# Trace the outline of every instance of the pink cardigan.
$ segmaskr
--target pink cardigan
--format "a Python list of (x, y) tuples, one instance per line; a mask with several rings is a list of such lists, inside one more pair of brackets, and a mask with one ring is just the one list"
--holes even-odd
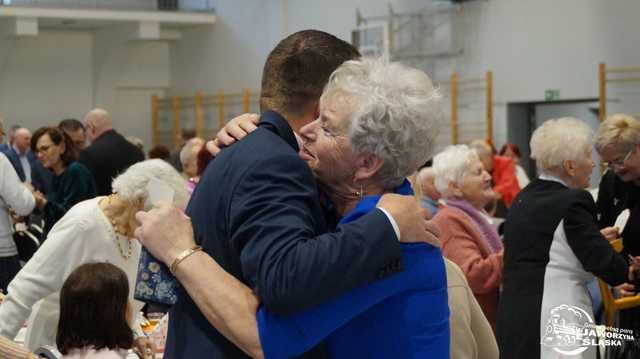
[(496, 315), (498, 300), (499, 287), (501, 283), (503, 259), (503, 251), (492, 253), (477, 227), (469, 216), (461, 210), (450, 206), (444, 206), (433, 219), (442, 232), (440, 237), (443, 255), (458, 265), (466, 277), (472, 291), (484, 313), (495, 332)]

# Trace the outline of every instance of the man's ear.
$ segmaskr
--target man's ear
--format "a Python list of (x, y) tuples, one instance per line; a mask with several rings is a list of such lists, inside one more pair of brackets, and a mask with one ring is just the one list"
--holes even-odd
[(378, 156), (374, 154), (368, 153), (362, 153), (357, 155), (356, 162), (356, 169), (354, 179), (356, 182), (369, 179), (373, 177), (380, 170), (384, 163), (384, 160)]

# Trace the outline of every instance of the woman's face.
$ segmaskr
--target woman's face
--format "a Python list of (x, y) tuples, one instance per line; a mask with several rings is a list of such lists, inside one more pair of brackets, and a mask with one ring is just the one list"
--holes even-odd
[(583, 158), (580, 159), (574, 163), (574, 175), (570, 177), (572, 177), (572, 187), (577, 188), (588, 188), (590, 185), (590, 177), (595, 164), (592, 158), (592, 150), (588, 149)]
[(58, 165), (62, 162), (61, 157), (65, 150), (64, 142), (58, 145), (56, 145), (50, 138), (49, 134), (45, 133), (44, 135), (40, 136), (36, 144), (36, 151), (37, 157), (45, 168), (52, 170)]
[(311, 123), (302, 127), (299, 134), (303, 137), (303, 145), (300, 152), (301, 157), (307, 162), (316, 176), (322, 183), (329, 185), (352, 184), (355, 171), (355, 155), (351, 147), (347, 134), (350, 122), (352, 104), (350, 98), (342, 93), (336, 93), (321, 102), (319, 118)]
[(630, 147), (620, 144), (613, 144), (615, 145), (606, 146), (600, 154), (602, 159), (613, 172), (625, 182), (632, 182), (637, 185), (640, 184), (640, 154), (638, 154), (638, 145), (634, 145)]
[(473, 159), (469, 165), (467, 172), (463, 178), (462, 183), (458, 185), (458, 194), (476, 208), (481, 209), (494, 198), (495, 194), (491, 186), (491, 176), (484, 168), (482, 162), (478, 159)]

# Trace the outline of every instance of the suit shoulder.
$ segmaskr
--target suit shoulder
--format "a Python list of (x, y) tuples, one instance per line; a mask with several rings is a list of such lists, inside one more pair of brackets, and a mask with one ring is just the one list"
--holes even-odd
[(245, 161), (251, 162), (252, 166), (261, 165), (267, 163), (270, 165), (276, 164), (276, 167), (289, 166), (295, 167), (308, 165), (301, 159), (296, 151), (292, 147), (276, 134), (264, 128), (258, 128), (241, 141), (227, 150), (229, 157), (235, 158), (240, 157)]
[(563, 200), (567, 202), (569, 206), (583, 206), (589, 208), (593, 208), (595, 211), (596, 205), (593, 197), (588, 191), (581, 189), (572, 189), (563, 192)]
[(583, 214), (587, 212), (596, 217), (598, 212), (597, 206), (593, 198), (590, 193), (584, 190), (577, 189), (573, 190), (567, 191), (566, 198), (567, 208), (567, 212), (565, 216), (577, 217), (581, 217), (581, 213)]
[(286, 177), (290, 180), (298, 179), (306, 181), (313, 181), (313, 176), (307, 164), (302, 160), (294, 149), (272, 132), (259, 127), (241, 141), (226, 149), (208, 165), (199, 183), (208, 183), (212, 185), (223, 179), (227, 181), (232, 177), (234, 182), (233, 189), (248, 182), (279, 183), (276, 178)]

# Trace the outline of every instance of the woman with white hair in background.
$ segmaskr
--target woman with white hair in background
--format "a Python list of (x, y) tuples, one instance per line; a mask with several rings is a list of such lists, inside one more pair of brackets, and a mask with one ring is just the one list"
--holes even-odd
[[(591, 299), (586, 286), (596, 275), (613, 286), (633, 280), (633, 270), (622, 256), (615, 252), (598, 227), (596, 206), (591, 195), (586, 191), (594, 164), (592, 157), (591, 130), (586, 124), (572, 117), (546, 121), (533, 133), (530, 143), (532, 157), (536, 162), (540, 175), (517, 196), (505, 222), (505, 245), (503, 287), (498, 314), (498, 339), (501, 355), (506, 358), (557, 358), (561, 357), (596, 358), (596, 347), (590, 344), (597, 337), (588, 335), (590, 325), (594, 325)], [(566, 341), (564, 323), (570, 323), (580, 331), (587, 330), (577, 341)]]
[(447, 205), (439, 211), (434, 220), (440, 228), (443, 255), (458, 265), (467, 278), (470, 287), (484, 313), (494, 330), (499, 288), (502, 276), (502, 260), (503, 252), (501, 240), (497, 232), (484, 208), (495, 196), (491, 183), (491, 177), (484, 167), (477, 153), (466, 145), (450, 146), (434, 157), (433, 166), (436, 187), (446, 200)]
[[(188, 198), (184, 180), (171, 165), (161, 160), (151, 160), (135, 164), (113, 181), (113, 194), (81, 202), (74, 206), (58, 221), (49, 234), (48, 238), (10, 284), (5, 298), (0, 307), (0, 334), (12, 340), (29, 316), (25, 345), (32, 350), (44, 345), (55, 345), (59, 310), (59, 292), (68, 275), (81, 264), (92, 262), (109, 262), (117, 266), (127, 274), (130, 288), (135, 288), (140, 252), (140, 246), (133, 235), (138, 225), (134, 213), (152, 207), (149, 195), (150, 183), (163, 183), (174, 192), (173, 203), (183, 208)], [(148, 340), (140, 337), (135, 342), (143, 358), (149, 358), (147, 351)], [(141, 302), (133, 305), (136, 314), (141, 309)], [(130, 290), (130, 298), (133, 302), (134, 290)], [(134, 332), (140, 327), (138, 323), (133, 326)]]
[(188, 188), (192, 193), (199, 180), (198, 171), (198, 154), (204, 145), (204, 140), (198, 137), (194, 137), (186, 142), (180, 151), (179, 156), (182, 167), (182, 172), (183, 176), (188, 182)]

